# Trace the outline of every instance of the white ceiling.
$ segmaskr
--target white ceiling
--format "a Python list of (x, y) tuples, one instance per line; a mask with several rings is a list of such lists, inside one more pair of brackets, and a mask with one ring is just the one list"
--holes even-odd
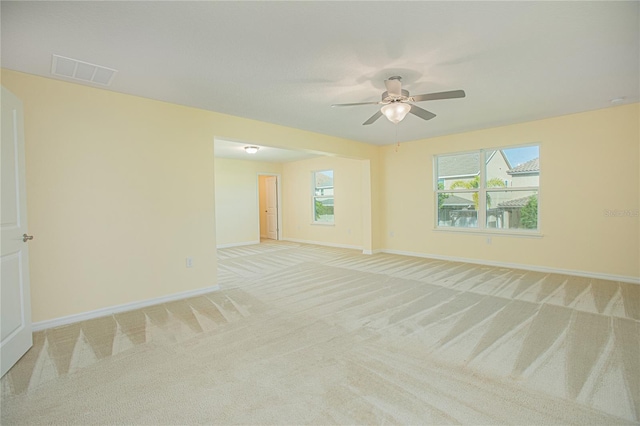
[[(1, 1), (1, 64), (6, 68), (54, 78), (51, 74), (52, 53), (119, 70), (109, 90), (260, 120), (379, 145), (532, 120), (611, 106), (610, 99), (624, 97), (623, 103), (638, 102), (640, 89), (640, 2), (210, 2), (17, 2)], [(331, 109), (333, 103), (377, 101), (384, 88), (383, 80), (393, 75), (403, 76), (403, 85), (412, 95), (464, 88), (467, 98), (419, 103), (438, 117), (426, 122), (410, 114), (397, 128), (383, 117), (369, 127), (361, 124), (377, 111), (375, 105)]]
[[(320, 156), (317, 154), (307, 152), (276, 148), (257, 144), (232, 141), (216, 138), (214, 141), (214, 157), (240, 160), (274, 162), (289, 162), (307, 159)], [(254, 154), (248, 154), (244, 148), (248, 146), (254, 146), (260, 149)]]

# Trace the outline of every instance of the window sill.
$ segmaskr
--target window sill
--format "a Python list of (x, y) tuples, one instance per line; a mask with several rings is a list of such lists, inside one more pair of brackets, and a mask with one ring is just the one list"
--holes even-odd
[(517, 232), (519, 231), (506, 230), (506, 231), (490, 229), (457, 228), (444, 228), (434, 228), (433, 231), (435, 232), (452, 233), (458, 233), (466, 235), (498, 236), (520, 237), (531, 238), (542, 238), (543, 234), (537, 231), (528, 232), (524, 231)]
[(328, 226), (335, 226), (335, 223), (323, 222), (312, 222), (311, 225)]

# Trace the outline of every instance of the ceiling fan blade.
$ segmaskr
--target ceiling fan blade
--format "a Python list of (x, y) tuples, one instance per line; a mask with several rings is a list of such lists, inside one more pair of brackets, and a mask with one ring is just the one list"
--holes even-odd
[(431, 112), (419, 107), (415, 105), (411, 105), (411, 108), (409, 112), (425, 120), (429, 120), (437, 116)]
[(398, 97), (402, 96), (401, 85), (401, 81), (398, 79), (389, 79), (384, 81), (387, 91), (389, 96)]
[(366, 121), (362, 124), (365, 125), (369, 125), (373, 123), (383, 115), (381, 111), (378, 111)]
[(450, 99), (459, 98), (464, 98), (466, 95), (464, 90), (453, 90), (455, 91), (450, 91), (433, 93), (413, 96), (409, 99), (415, 102), (425, 101), (432, 100)]
[(337, 104), (332, 104), (331, 107), (339, 107), (352, 106), (365, 105), (376, 104), (380, 104), (380, 102), (362, 102), (360, 103), (355, 103)]

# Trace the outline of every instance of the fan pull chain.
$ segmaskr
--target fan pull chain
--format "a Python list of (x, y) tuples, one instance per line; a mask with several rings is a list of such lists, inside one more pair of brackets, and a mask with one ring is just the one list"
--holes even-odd
[(399, 123), (396, 123), (395, 126), (395, 135), (396, 143), (395, 152), (399, 152), (398, 151), (400, 145), (398, 137), (398, 129)]

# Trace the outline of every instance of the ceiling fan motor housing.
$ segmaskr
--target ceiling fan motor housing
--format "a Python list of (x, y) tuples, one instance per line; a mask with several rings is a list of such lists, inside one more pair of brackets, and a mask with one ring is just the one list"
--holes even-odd
[(382, 102), (387, 103), (392, 102), (403, 101), (407, 101), (409, 97), (409, 92), (406, 90), (402, 89), (401, 92), (401, 96), (393, 96), (389, 95), (388, 91), (383, 92), (381, 98), (382, 96)]

